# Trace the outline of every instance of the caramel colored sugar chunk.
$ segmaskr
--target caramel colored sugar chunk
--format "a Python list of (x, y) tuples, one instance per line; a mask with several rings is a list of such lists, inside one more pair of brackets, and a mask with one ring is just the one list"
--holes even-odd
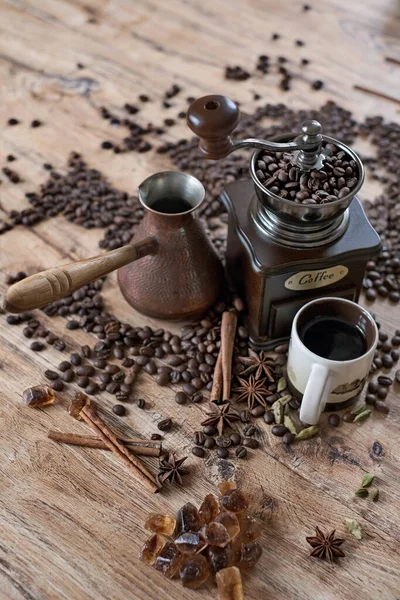
[(175, 519), (171, 516), (159, 513), (150, 513), (147, 518), (145, 525), (145, 529), (163, 535), (170, 537), (173, 535), (175, 529), (176, 523)]
[(202, 524), (207, 524), (215, 520), (220, 511), (220, 507), (219, 502), (217, 498), (214, 494), (208, 494), (204, 499), (199, 509), (199, 513)]
[(239, 562), (239, 567), (253, 567), (257, 563), (260, 558), (262, 554), (262, 547), (260, 543), (256, 541), (246, 544), (242, 544)]
[(148, 538), (142, 548), (139, 556), (142, 561), (147, 563), (153, 565), (158, 555), (162, 549), (165, 544), (165, 539), (161, 536), (157, 534), (154, 534)]
[(155, 564), (155, 569), (160, 572), (164, 574), (167, 578), (173, 578), (177, 573), (181, 565), (183, 559), (183, 555), (179, 551), (175, 543), (171, 542), (167, 542), (161, 550), (156, 559)]
[(187, 503), (178, 511), (177, 520), (177, 533), (198, 532), (201, 526), (201, 521), (200, 517), (199, 512), (195, 506), (191, 503)]
[(245, 494), (237, 489), (234, 489), (224, 495), (220, 499), (220, 503), (222, 507), (226, 510), (236, 513), (240, 512), (248, 508), (248, 500)]
[(180, 569), (180, 577), (183, 587), (194, 589), (198, 588), (210, 577), (210, 568), (208, 563), (206, 557), (200, 554), (186, 557), (183, 562)]
[(239, 536), (241, 541), (244, 543), (248, 543), (253, 541), (260, 537), (262, 529), (262, 525), (256, 518), (249, 514), (245, 511), (237, 514), (237, 516), (240, 528)]
[(233, 490), (237, 488), (236, 483), (233, 481), (223, 481), (219, 483), (218, 484), (218, 488), (222, 496)]
[(26, 389), (23, 393), (22, 397), (25, 404), (30, 407), (42, 407), (51, 404), (55, 403), (55, 395), (54, 391), (46, 386), (39, 385)]
[(218, 571), (216, 578), (219, 597), (219, 600), (242, 600), (244, 599), (241, 573), (237, 567), (229, 567)]
[(212, 546), (216, 546), (223, 547), (227, 545), (231, 539), (229, 534), (225, 526), (220, 523), (214, 522), (208, 524), (203, 527), (201, 532), (202, 536), (207, 544)]
[(224, 511), (222, 511), (216, 518), (215, 522), (220, 523), (226, 528), (228, 532), (231, 540), (232, 539), (237, 536), (240, 530), (239, 522), (237, 517), (235, 513)]
[(227, 568), (231, 563), (231, 549), (229, 545), (225, 547), (209, 546), (207, 549), (207, 556), (213, 573), (216, 573), (222, 569)]
[(186, 554), (196, 553), (206, 546), (201, 538), (199, 533), (187, 532), (182, 534), (174, 540), (176, 545), (181, 553)]
[(80, 414), (82, 409), (90, 403), (89, 397), (85, 394), (81, 392), (77, 392), (74, 399), (70, 403), (68, 407), (68, 413), (73, 417), (78, 420), (83, 420)]

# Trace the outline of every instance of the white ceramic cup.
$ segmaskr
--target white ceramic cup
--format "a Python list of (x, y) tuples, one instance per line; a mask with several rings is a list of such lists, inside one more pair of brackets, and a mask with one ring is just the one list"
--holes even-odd
[[(297, 313), (293, 322), (289, 348), (287, 369), (290, 386), (295, 396), (302, 397), (300, 412), (300, 418), (302, 422), (312, 425), (318, 422), (322, 411), (331, 404), (337, 409), (358, 395), (362, 389), (369, 373), (374, 354), (378, 341), (378, 329), (370, 313), (354, 302), (342, 298), (328, 297), (314, 300), (303, 306)], [(307, 348), (300, 338), (300, 334), (307, 323), (319, 316), (335, 316), (357, 326), (362, 333), (366, 344), (365, 353), (355, 359), (340, 361), (327, 359), (316, 354)]]

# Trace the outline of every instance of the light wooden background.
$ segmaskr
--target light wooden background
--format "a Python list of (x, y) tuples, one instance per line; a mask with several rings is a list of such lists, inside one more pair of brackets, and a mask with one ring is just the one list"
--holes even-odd
[[(138, 562), (137, 554), (146, 536), (142, 525), (149, 510), (173, 512), (190, 499), (198, 503), (207, 492), (214, 491), (214, 483), (231, 472), (252, 494), (266, 525), (262, 539), (265, 554), (245, 582), (246, 599), (391, 600), (400, 598), (400, 516), (399, 387), (389, 394), (390, 416), (375, 415), (360, 426), (343, 424), (337, 431), (323, 426), (321, 436), (285, 451), (266, 425), (262, 430), (263, 449), (252, 453), (248, 461), (230, 465), (220, 461), (188, 458), (187, 486), (149, 497), (107, 452), (56, 445), (45, 438), (48, 428), (82, 431), (60, 407), (32, 411), (21, 404), (21, 393), (26, 387), (40, 383), (44, 369), (57, 365), (62, 357), (53, 348), (34, 356), (19, 329), (5, 326), (3, 317), (0, 323), (0, 523), (0, 596), (1, 600), (172, 599), (216, 598), (216, 588), (210, 584), (200, 592), (187, 591)], [(62, 169), (70, 150), (79, 150), (122, 189), (133, 191), (145, 176), (171, 165), (164, 156), (150, 154), (117, 156), (99, 149), (100, 141), (121, 136), (96, 115), (96, 106), (118, 107), (125, 101), (136, 102), (138, 93), (146, 93), (153, 99), (139, 116), (159, 121), (180, 112), (184, 97), (223, 92), (242, 102), (242, 108), (251, 107), (253, 90), (262, 94), (264, 101), (285, 101), (295, 108), (317, 106), (332, 97), (358, 116), (379, 114), (398, 120), (398, 105), (353, 91), (353, 84), (362, 84), (399, 97), (400, 68), (383, 63), (385, 54), (400, 58), (400, 17), (398, 0), (309, 0), (313, 10), (302, 12), (302, 1), (245, 0), (113, 0), (1, 0), (0, 5), (0, 55), (1, 167), (10, 152), (19, 158), (13, 165), (25, 178), (20, 186), (2, 182), (1, 213), (27, 206), (23, 192), (34, 190), (46, 177), (41, 164), (47, 161)], [(30, 231), (20, 227), (0, 237), (0, 268), (4, 273), (24, 269), (31, 272), (96, 253), (101, 232), (83, 230), (59, 217)], [(146, 437), (155, 431), (158, 418), (171, 416), (177, 421), (173, 431), (165, 436), (165, 445), (183, 454), (190, 451), (192, 434), (206, 409), (201, 405), (180, 408), (173, 402), (174, 390), (156, 388), (148, 375), (142, 375), (136, 393), (149, 403), (146, 412), (132, 407), (125, 422)], [(222, 75), (225, 64), (253, 65), (259, 53), (311, 59), (303, 77), (325, 80), (325, 90), (313, 93), (305, 80), (297, 78), (289, 95), (278, 92), (276, 75), (254, 77), (243, 83), (225, 81)], [(346, 536), (346, 558), (333, 566), (310, 558), (305, 538), (317, 523)], [(112, 277), (104, 289), (109, 307), (120, 318), (135, 324), (150, 322), (126, 307)], [(377, 504), (353, 497), (364, 472), (375, 472), (382, 496)], [(386, 330), (400, 326), (399, 310), (382, 301), (373, 306)], [(182, 102), (175, 100), (176, 108), (161, 113), (161, 97), (173, 81), (184, 87)], [(365, 533), (361, 543), (344, 533), (344, 518), (358, 518)], [(188, 135), (183, 123), (166, 134), (166, 140)], [(81, 331), (73, 338), (66, 334), (71, 344), (88, 342), (91, 337)], [(385, 451), (380, 459), (372, 458), (372, 442), (379, 441)], [(52, 330), (64, 333), (65, 320), (51, 320)], [(19, 127), (2, 127), (11, 116), (22, 120)], [(378, 187), (367, 183), (361, 196), (374, 195)], [(36, 117), (46, 125), (33, 131), (28, 125)], [(283, 35), (278, 43), (269, 42), (273, 31)], [(294, 47), (295, 38), (307, 41), (304, 48)], [(111, 408), (108, 394), (100, 402)], [(76, 62), (86, 65), (78, 71)]]

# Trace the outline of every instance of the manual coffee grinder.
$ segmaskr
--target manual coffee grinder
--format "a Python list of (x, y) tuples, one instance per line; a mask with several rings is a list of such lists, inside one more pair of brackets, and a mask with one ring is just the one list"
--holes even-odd
[[(209, 95), (196, 100), (190, 107), (187, 114), (188, 127), (200, 138), (199, 149), (205, 158), (219, 160), (234, 151), (246, 148), (255, 148), (250, 163), (250, 179), (226, 184), (221, 197), (229, 215), (226, 259), (227, 273), (247, 303), (250, 343), (256, 348), (266, 348), (289, 337), (293, 318), (300, 307), (311, 300), (324, 296), (335, 296), (358, 302), (366, 263), (377, 255), (381, 245), (379, 236), (371, 226), (356, 195), (363, 183), (365, 175), (363, 164), (357, 154), (350, 148), (336, 139), (323, 135), (320, 123), (313, 120), (303, 122), (299, 136), (291, 133), (280, 136), (272, 141), (255, 139), (233, 140), (229, 137), (239, 122), (239, 109), (233, 101), (223, 96)], [(295, 167), (296, 177), (280, 187), (262, 179), (259, 167), (261, 159), (270, 154), (275, 157), (276, 169), (268, 174), (273, 178), (289, 162)], [(327, 166), (333, 151), (341, 154), (335, 160), (335, 165), (352, 164), (352, 178), (346, 180), (346, 169), (335, 169), (345, 179), (337, 185), (345, 186), (344, 190), (335, 189), (329, 193), (324, 191), (323, 181), (327, 181), (325, 190), (335, 185), (329, 182), (330, 173)], [(302, 195), (295, 192), (301, 186)]]

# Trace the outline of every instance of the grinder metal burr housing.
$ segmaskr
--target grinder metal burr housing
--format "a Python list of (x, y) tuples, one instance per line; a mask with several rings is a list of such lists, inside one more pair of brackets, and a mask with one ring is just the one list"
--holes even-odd
[[(254, 139), (232, 140), (230, 136), (239, 122), (239, 109), (233, 101), (223, 96), (211, 95), (196, 100), (190, 107), (187, 116), (188, 125), (200, 139), (199, 148), (206, 159), (219, 160), (236, 150), (255, 148), (250, 163), (250, 180), (227, 184), (221, 196), (229, 214), (229, 221), (226, 259), (228, 274), (245, 298), (248, 306), (250, 340), (255, 347), (265, 347), (289, 336), (291, 324), (297, 310), (308, 301), (323, 296), (336, 296), (358, 301), (366, 262), (380, 251), (380, 238), (368, 221), (356, 195), (363, 183), (365, 174), (362, 162), (353, 150), (336, 139), (323, 135), (320, 123), (312, 120), (303, 123), (300, 134), (289, 133), (270, 141)], [(338, 190), (326, 171), (333, 168), (332, 156), (335, 152), (335, 164), (350, 167), (332, 169), (338, 173), (343, 171)], [(267, 179), (259, 168), (260, 164), (272, 169)], [(280, 176), (283, 181), (281, 187), (274, 185)], [(346, 168), (353, 174), (346, 181)], [(284, 167), (292, 167), (289, 177)], [(266, 157), (271, 162), (265, 166)]]

